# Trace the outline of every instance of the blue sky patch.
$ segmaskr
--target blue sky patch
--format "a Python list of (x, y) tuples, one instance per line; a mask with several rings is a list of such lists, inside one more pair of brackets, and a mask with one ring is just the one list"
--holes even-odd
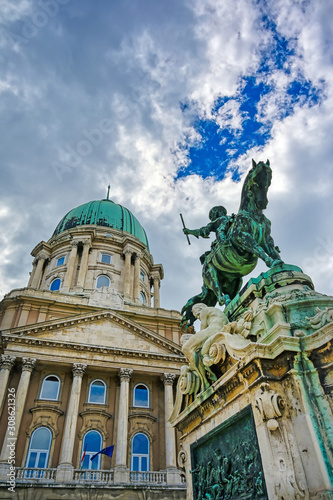
[[(273, 124), (277, 120), (281, 120), (294, 113), (295, 108), (306, 105), (310, 107), (320, 104), (323, 95), (324, 81), (321, 87), (317, 87), (300, 75), (284, 89), (277, 90), (271, 82), (272, 72), (277, 71), (290, 75), (290, 58), (295, 57), (294, 40), (288, 40), (278, 33), (274, 22), (270, 20), (267, 16), (263, 15), (262, 22), (265, 29), (270, 31), (271, 37), (268, 48), (262, 52), (259, 66), (255, 75), (246, 76), (241, 79), (236, 94), (230, 97), (221, 96), (217, 99), (212, 110), (213, 119), (207, 119), (196, 113), (193, 126), (202, 139), (193, 144), (185, 138), (184, 142), (178, 145), (178, 150), (185, 151), (188, 161), (188, 165), (179, 167), (176, 179), (195, 174), (199, 175), (204, 178), (212, 176), (218, 180), (222, 180), (228, 172), (236, 182), (240, 177), (237, 167), (231, 173), (229, 165), (232, 161), (234, 165), (238, 158), (254, 147), (263, 148), (271, 138), (271, 132)], [(259, 101), (265, 113), (265, 103), (273, 100), (278, 109), (273, 116), (258, 116), (258, 107)], [(184, 102), (179, 105), (184, 113), (191, 110), (195, 115), (195, 103)], [(177, 150), (174, 156), (177, 162)], [(217, 123), (221, 123), (222, 116), (222, 127)], [(233, 106), (230, 105), (233, 100)]]

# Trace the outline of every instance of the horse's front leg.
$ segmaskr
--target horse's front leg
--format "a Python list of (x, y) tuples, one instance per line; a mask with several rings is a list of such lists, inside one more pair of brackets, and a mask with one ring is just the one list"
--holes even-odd
[(267, 254), (277, 263), (276, 261), (280, 262), (278, 263), (282, 262), (279, 251), (278, 251), (277, 247), (275, 247), (274, 241), (271, 235), (267, 235), (266, 238), (266, 242), (264, 246), (264, 248)]
[(220, 305), (228, 304), (230, 301), (229, 295), (223, 293), (223, 284), (220, 279), (217, 269), (211, 263), (204, 266), (202, 271), (204, 283), (213, 291)]
[(276, 263), (276, 259), (273, 258), (266, 253), (262, 246), (259, 245), (253, 237), (252, 235), (245, 231), (234, 231), (232, 240), (238, 247), (251, 253), (257, 257), (262, 259), (266, 263), (267, 267), (273, 267)]

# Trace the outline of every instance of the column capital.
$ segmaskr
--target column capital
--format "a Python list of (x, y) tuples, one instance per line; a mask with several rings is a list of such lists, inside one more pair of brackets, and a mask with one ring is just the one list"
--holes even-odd
[(82, 378), (87, 366), (86, 364), (74, 363), (72, 369), (73, 377), (80, 377)]
[(168, 373), (164, 373), (163, 375), (163, 379), (164, 385), (170, 385), (172, 386), (176, 377), (176, 374)]
[(78, 246), (80, 242), (77, 240), (72, 240), (70, 243), (71, 247), (74, 248), (72, 247), (76, 247)]
[(44, 251), (42, 251), (37, 255), (37, 259), (39, 260), (42, 259), (40, 260), (44, 260), (48, 259), (49, 255)]
[(16, 358), (15, 356), (8, 355), (2, 354), (1, 357), (1, 363), (0, 361), (1, 369), (4, 370), (11, 370), (15, 362)]
[(133, 253), (133, 251), (129, 249), (127, 249), (123, 251), (123, 255), (125, 255), (126, 257), (127, 254), (132, 255)]
[(121, 368), (119, 374), (121, 383), (123, 381), (129, 381), (133, 372), (133, 369), (123, 368)]
[(36, 358), (27, 358), (23, 357), (22, 360), (22, 371), (27, 371), (32, 372), (35, 366), (36, 362)]

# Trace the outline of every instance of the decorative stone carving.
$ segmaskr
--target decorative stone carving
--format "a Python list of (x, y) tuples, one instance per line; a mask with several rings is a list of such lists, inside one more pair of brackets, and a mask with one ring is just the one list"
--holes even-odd
[(22, 371), (28, 371), (32, 372), (36, 363), (36, 358), (27, 358), (23, 357), (22, 360)]
[(73, 366), (72, 372), (74, 377), (80, 377), (82, 378), (87, 366), (86, 364), (74, 363)]
[[(204, 366), (202, 357), (209, 353), (209, 347), (206, 342), (211, 337), (223, 329), (224, 326), (228, 323), (228, 319), (224, 313), (218, 309), (213, 307), (208, 307), (202, 303), (198, 303), (193, 306), (192, 311), (193, 315), (201, 321), (201, 328), (199, 332), (195, 334), (188, 340), (184, 344), (182, 348), (184, 354), (188, 360), (191, 370), (195, 372), (199, 377), (201, 381), (201, 390), (204, 391), (211, 385), (207, 379), (206, 372), (207, 370), (212, 380), (216, 380), (216, 377), (208, 365)], [(201, 355), (197, 353), (201, 350)]]
[(307, 319), (311, 325), (313, 329), (319, 329), (325, 325), (326, 324), (333, 322), (333, 308), (329, 308), (327, 307), (323, 310), (322, 310), (318, 307), (316, 307), (317, 314), (312, 317), (306, 317), (306, 321)]
[(257, 396), (255, 406), (260, 413), (263, 420), (267, 422), (267, 426), (270, 431), (276, 430), (279, 426), (275, 419), (282, 416), (281, 410), (284, 410), (285, 403), (281, 396), (274, 391), (270, 389), (270, 385), (267, 383), (262, 383), (260, 386), (260, 392)]
[(4, 370), (11, 370), (15, 362), (16, 358), (15, 356), (7, 355), (3, 354), (2, 356), (1, 354), (1, 369)]
[(43, 426), (47, 426), (52, 430), (53, 436), (57, 436), (59, 432), (58, 427), (58, 418), (65, 413), (54, 405), (48, 404), (42, 404), (28, 410), (32, 413), (32, 421), (27, 431), (27, 435), (31, 436), (32, 432), (38, 427)]
[(172, 386), (176, 377), (176, 374), (168, 373), (164, 373), (163, 375), (163, 379), (164, 385), (170, 385)]
[(129, 381), (131, 376), (133, 372), (133, 369), (123, 368), (121, 368), (119, 374), (121, 383), (123, 381)]
[(180, 451), (179, 451), (177, 459), (178, 465), (180, 468), (184, 469), (187, 461), (187, 454), (185, 450), (183, 449), (183, 445), (184, 444), (180, 443)]
[(87, 409), (84, 411), (79, 413), (83, 420), (82, 428), (79, 435), (79, 439), (82, 439), (84, 435), (87, 431), (91, 429), (95, 429), (101, 432), (104, 439), (108, 439), (108, 434), (106, 428), (107, 422), (112, 416), (111, 414), (100, 408), (93, 407), (93, 405), (85, 405)]

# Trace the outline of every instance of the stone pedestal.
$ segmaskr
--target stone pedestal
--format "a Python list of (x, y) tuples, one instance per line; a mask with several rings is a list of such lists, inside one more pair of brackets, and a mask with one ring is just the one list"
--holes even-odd
[(60, 483), (65, 483), (73, 481), (74, 471), (74, 466), (68, 463), (67, 464), (63, 463), (64, 464), (60, 464), (57, 468), (56, 475), (56, 481)]
[(116, 484), (120, 483), (124, 483), (128, 484), (130, 480), (130, 472), (129, 468), (122, 466), (115, 466), (114, 471), (114, 483)]
[(198, 386), (198, 375), (187, 367), (183, 367), (178, 383), (175, 405), (170, 420), (182, 433), (181, 444), (187, 479), (187, 499), (195, 500), (210, 495), (214, 498), (300, 499), (333, 499), (333, 298), (317, 293), (314, 289), (311, 279), (295, 266), (280, 265), (251, 280), (225, 310), (230, 322), (212, 335), (201, 359), (217, 378), (203, 393)]

